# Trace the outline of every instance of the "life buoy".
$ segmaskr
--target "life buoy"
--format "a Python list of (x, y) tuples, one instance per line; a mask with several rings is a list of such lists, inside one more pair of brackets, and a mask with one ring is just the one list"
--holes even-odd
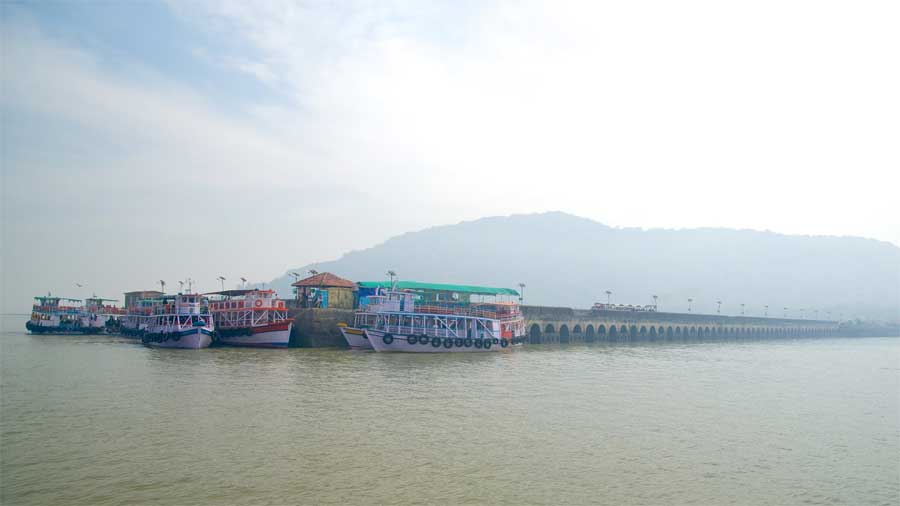
[(500, 340), (500, 344), (502, 348), (504, 348), (508, 347), (510, 343), (509, 342), (507, 339), (503, 338)]
[(434, 337), (431, 341), (431, 345), (436, 348), (441, 346), (441, 339), (438, 337)]
[(257, 299), (254, 304), (254, 306), (258, 308), (261, 307), (262, 307), (263, 303), (262, 300)]
[(408, 344), (413, 345), (417, 344), (418, 340), (418, 337), (415, 335), (409, 335), (408, 337), (407, 335), (407, 340)]
[(385, 334), (382, 339), (385, 345), (391, 345), (394, 339), (392, 335), (390, 334)]

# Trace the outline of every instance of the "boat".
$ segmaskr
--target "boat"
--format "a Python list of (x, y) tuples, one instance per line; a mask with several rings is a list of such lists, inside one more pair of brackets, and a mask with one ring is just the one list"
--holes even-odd
[(285, 301), (277, 299), (276, 293), (272, 290), (248, 289), (238, 289), (207, 293), (206, 296), (219, 296), (217, 300), (210, 300), (209, 309), (215, 320), (217, 342), (224, 345), (254, 347), (286, 348), (289, 344), (291, 331), (294, 319), (288, 317)]
[[(524, 319), (518, 304), (518, 293), (513, 289), (430, 283), (408, 282), (360, 282), (360, 309), (357, 313), (356, 322), (366, 322), (360, 326), (373, 349), (378, 352), (439, 353), (454, 352), (491, 352), (502, 351), (521, 346), (526, 340)], [(365, 295), (366, 291), (375, 288), (374, 295)]]
[(147, 319), (141, 339), (143, 344), (150, 347), (169, 348), (201, 349), (209, 347), (212, 342), (215, 328), (213, 318), (206, 305), (208, 301), (200, 294), (192, 293), (182, 294), (173, 295), (164, 295), (152, 306), (153, 312)]
[(125, 308), (125, 314), (120, 318), (119, 333), (125, 337), (140, 338), (144, 335), (153, 315), (157, 311), (157, 307), (163, 304), (163, 299), (159, 298), (146, 298), (135, 301), (131, 306)]
[(371, 316), (366, 313), (357, 312), (355, 316), (355, 323), (353, 327), (349, 326), (345, 323), (339, 323), (338, 326), (342, 335), (351, 349), (358, 350), (370, 350), (374, 349), (365, 333), (365, 329), (368, 325), (366, 323), (366, 318)]
[(84, 334), (96, 334), (104, 331), (103, 322), (98, 315), (87, 310), (82, 300), (70, 298), (53, 296), (49, 294), (45, 296), (36, 296), (30, 319), (26, 323), (26, 329), (33, 334), (67, 334), (71, 335)]

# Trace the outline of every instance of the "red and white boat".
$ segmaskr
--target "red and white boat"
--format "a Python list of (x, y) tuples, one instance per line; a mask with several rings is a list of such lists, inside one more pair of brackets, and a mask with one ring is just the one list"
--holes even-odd
[(238, 346), (284, 348), (288, 346), (294, 319), (288, 317), (285, 301), (277, 299), (274, 290), (244, 289), (211, 292), (206, 295), (219, 297), (209, 302), (209, 311), (215, 317), (217, 343), (225, 345)]

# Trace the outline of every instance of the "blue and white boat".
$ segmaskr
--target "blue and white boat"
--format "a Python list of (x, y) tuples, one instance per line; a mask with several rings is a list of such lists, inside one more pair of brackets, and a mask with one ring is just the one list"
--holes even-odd
[(154, 313), (148, 319), (142, 339), (143, 344), (150, 347), (169, 348), (200, 349), (209, 347), (212, 342), (215, 328), (213, 318), (208, 309), (206, 300), (202, 295), (190, 293), (164, 296), (154, 308)]

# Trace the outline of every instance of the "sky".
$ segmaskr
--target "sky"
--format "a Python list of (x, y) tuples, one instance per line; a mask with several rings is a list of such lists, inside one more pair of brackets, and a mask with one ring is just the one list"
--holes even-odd
[(405, 232), (487, 216), (562, 210), (618, 227), (667, 228), (722, 227), (814, 235), (853, 235), (900, 244), (897, 173), (900, 168), (900, 68), (896, 60), (900, 6), (895, 2), (529, 2), (449, 1), (4, 2), (0, 3), (2, 152), (2, 311), (27, 312), (32, 296), (47, 292), (80, 298), (93, 293), (108, 297), (192, 278), (201, 291), (218, 288), (217, 276), (265, 282), (296, 266), (335, 258)]

